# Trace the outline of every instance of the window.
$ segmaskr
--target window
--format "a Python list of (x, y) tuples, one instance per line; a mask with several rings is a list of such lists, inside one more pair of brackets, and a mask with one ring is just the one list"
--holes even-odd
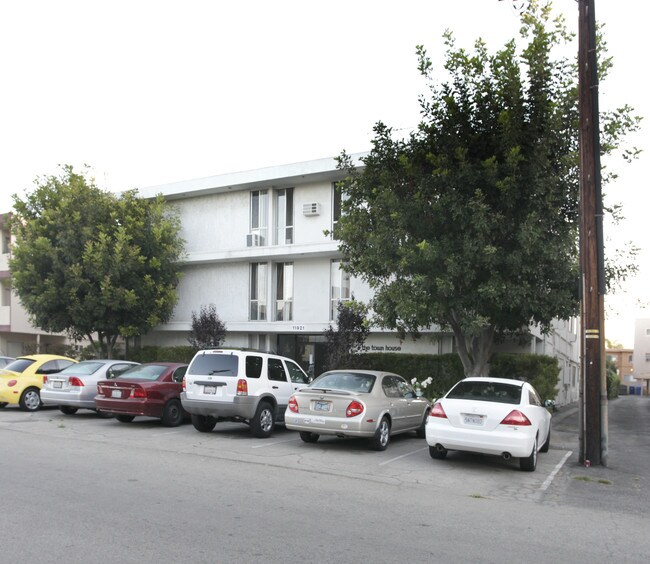
[(337, 232), (337, 228), (338, 222), (342, 214), (342, 203), (349, 198), (338, 183), (333, 183), (332, 188), (332, 236), (333, 239), (338, 239)]
[(263, 361), (262, 357), (256, 356), (246, 356), (245, 364), (246, 370), (246, 377), (251, 378), (260, 378), (262, 371)]
[(274, 204), (275, 214), (274, 216), (276, 233), (274, 243), (280, 245), (293, 243), (293, 188), (275, 190), (275, 200)]
[(268, 358), (268, 379), (272, 381), (280, 381), (287, 382), (287, 376), (283, 365), (282, 360), (275, 358)]
[(390, 376), (386, 376), (382, 381), (382, 388), (384, 393), (387, 397), (398, 398), (402, 397), (399, 388), (399, 384), (396, 378)]
[(628, 357), (628, 362), (631, 363), (633, 362), (633, 355), (630, 354)]
[(342, 264), (342, 260), (331, 260), (331, 270), (330, 274), (331, 284), (330, 309), (330, 321), (336, 321), (339, 302), (349, 300), (351, 295), (350, 292), (350, 275), (341, 268)]
[(262, 191), (255, 191), (251, 192), (251, 209), (250, 220), (251, 246), (261, 246), (266, 244), (267, 238), (268, 206), (268, 192), (264, 190)]
[(646, 336), (650, 336), (650, 328), (646, 328)]
[(308, 378), (304, 372), (294, 363), (289, 361), (285, 361), (286, 366), (289, 373), (291, 382), (295, 383), (299, 383), (308, 384)]
[(250, 286), (250, 321), (263, 321), (267, 319), (266, 313), (267, 293), (267, 263), (251, 263)]
[(645, 361), (648, 362), (650, 361), (650, 353), (645, 353)]
[(275, 292), (276, 296), (275, 303), (275, 321), (292, 321), (293, 287), (293, 263), (279, 263), (275, 265), (276, 274), (275, 279)]
[(182, 382), (184, 377), (186, 373), (187, 368), (188, 367), (184, 366), (178, 368), (173, 372), (172, 379), (174, 382)]

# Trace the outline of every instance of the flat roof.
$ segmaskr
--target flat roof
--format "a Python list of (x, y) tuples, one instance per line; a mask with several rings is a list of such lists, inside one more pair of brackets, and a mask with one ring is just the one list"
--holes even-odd
[[(337, 169), (337, 161), (335, 157), (329, 157), (315, 160), (238, 172), (229, 173), (195, 179), (139, 188), (138, 193), (141, 197), (152, 198), (159, 194), (169, 200), (219, 193), (273, 186), (282, 187), (288, 187), (298, 182), (311, 182), (339, 180), (345, 178), (345, 171)], [(361, 158), (369, 153), (357, 153), (349, 156), (358, 167), (362, 165)]]

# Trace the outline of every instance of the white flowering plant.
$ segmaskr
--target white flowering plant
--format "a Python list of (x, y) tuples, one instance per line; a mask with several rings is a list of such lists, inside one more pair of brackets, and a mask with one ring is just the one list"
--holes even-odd
[(431, 385), (433, 381), (433, 377), (429, 377), (421, 381), (416, 378), (411, 379), (411, 384), (416, 391), (417, 392), (421, 392), (423, 396), (429, 397), (425, 390)]

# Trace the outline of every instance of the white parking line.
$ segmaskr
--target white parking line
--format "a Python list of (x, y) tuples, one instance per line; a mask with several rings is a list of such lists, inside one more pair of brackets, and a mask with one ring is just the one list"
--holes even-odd
[(255, 449), (256, 448), (261, 448), (278, 444), (289, 442), (294, 442), (298, 439), (289, 439), (285, 440), (272, 442), (265, 442), (262, 444), (252, 446), (251, 448)]
[(552, 482), (554, 478), (566, 461), (572, 454), (572, 451), (568, 451), (562, 459), (556, 466), (544, 482), (540, 488), (540, 491), (545, 491), (549, 487)]
[(428, 447), (424, 447), (411, 452), (391, 459), (383, 462), (378, 465), (382, 466), (390, 463), (395, 461), (412, 455), (422, 451), (428, 449)]

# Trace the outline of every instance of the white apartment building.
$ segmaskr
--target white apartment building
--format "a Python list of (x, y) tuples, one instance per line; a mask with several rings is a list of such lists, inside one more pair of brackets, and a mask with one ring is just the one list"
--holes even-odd
[[(160, 193), (179, 210), (187, 254), (179, 287), (179, 300), (171, 321), (142, 337), (142, 344), (171, 345), (187, 344), (192, 312), (199, 312), (201, 306), (214, 304), (220, 317), (227, 325), (227, 345), (275, 350), (293, 358), (318, 375), (323, 360), (325, 343), (323, 332), (334, 322), (338, 300), (352, 298), (368, 303), (372, 296), (370, 288), (362, 281), (350, 276), (340, 269), (341, 259), (336, 239), (324, 232), (334, 230), (340, 214), (341, 195), (334, 185), (345, 175), (336, 168), (335, 158), (318, 160), (179, 182), (139, 189), (140, 196), (152, 197)], [(560, 359), (561, 373), (558, 398), (560, 403), (575, 401), (578, 395), (579, 350), (577, 324), (559, 322), (552, 334), (545, 337), (532, 328), (529, 343), (522, 347), (513, 343), (503, 345), (500, 350), (554, 355)], [(374, 328), (366, 343), (368, 351), (437, 354), (454, 352), (454, 335), (431, 328), (418, 340), (400, 341), (395, 333)]]
[(650, 318), (640, 318), (635, 320), (635, 332), (633, 356), (633, 367), (634, 369), (633, 378), (627, 382), (628, 393), (650, 395)]

